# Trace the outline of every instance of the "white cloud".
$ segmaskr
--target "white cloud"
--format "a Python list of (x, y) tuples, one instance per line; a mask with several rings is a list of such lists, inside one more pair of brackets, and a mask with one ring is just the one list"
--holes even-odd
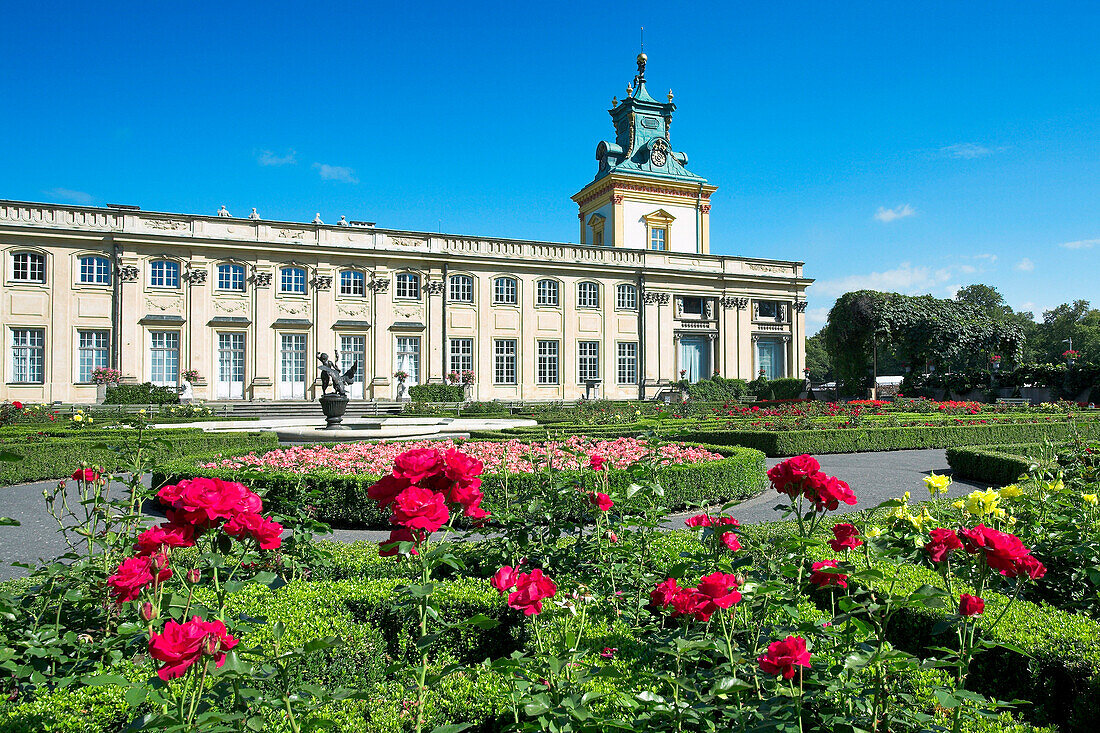
[(1081, 240), (1062, 243), (1058, 246), (1069, 249), (1089, 249), (1099, 244), (1100, 244), (1100, 239), (1092, 239), (1090, 240)]
[(808, 324), (819, 325), (824, 325), (827, 321), (830, 308), (808, 308), (806, 311), (806, 320)]
[(91, 204), (93, 200), (93, 196), (86, 192), (61, 188), (54, 188), (45, 192), (47, 195), (65, 202), (86, 205)]
[(984, 253), (983, 254), (971, 255), (970, 258), (978, 260), (987, 260), (991, 265), (997, 261), (998, 257), (996, 254)]
[(926, 266), (914, 267), (910, 262), (904, 262), (896, 269), (859, 275), (850, 275), (840, 279), (819, 281), (813, 285), (813, 294), (835, 297), (847, 292), (866, 289), (907, 294), (918, 294), (931, 292), (938, 289), (942, 290), (947, 282), (953, 278), (952, 268), (942, 268), (935, 270)]
[(282, 166), (296, 163), (296, 154), (294, 150), (289, 150), (285, 155), (279, 156), (269, 150), (265, 150), (260, 152), (257, 158), (258, 163), (262, 166)]
[(1034, 270), (1035, 266), (1034, 262), (1028, 258), (1024, 256), (1015, 266), (1015, 270), (1023, 272), (1030, 272)]
[(314, 163), (313, 167), (319, 171), (320, 177), (324, 180), (332, 180), (350, 183), (358, 183), (358, 179), (354, 175), (354, 171), (350, 167), (329, 165), (328, 164)]
[(908, 204), (904, 204), (890, 209), (880, 206), (874, 215), (875, 219), (884, 223), (888, 223), (898, 219), (909, 217), (917, 214), (916, 210)]
[(983, 145), (976, 143), (967, 142), (943, 147), (938, 150), (940, 154), (948, 157), (960, 159), (973, 159), (986, 156), (1005, 149), (1001, 148), (992, 149)]

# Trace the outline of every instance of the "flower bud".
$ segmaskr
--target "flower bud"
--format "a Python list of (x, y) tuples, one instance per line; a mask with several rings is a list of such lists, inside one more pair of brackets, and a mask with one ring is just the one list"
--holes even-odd
[(217, 634), (208, 634), (203, 641), (203, 652), (205, 655), (212, 656), (216, 655), (219, 651), (221, 646), (221, 641)]
[(147, 621), (151, 621), (154, 617), (154, 611), (153, 606), (151, 602), (146, 601), (142, 606), (141, 611), (141, 616), (143, 620)]
[(187, 574), (187, 578), (190, 583), (194, 584), (199, 582), (201, 578), (201, 572), (199, 568), (194, 568), (189, 570)]

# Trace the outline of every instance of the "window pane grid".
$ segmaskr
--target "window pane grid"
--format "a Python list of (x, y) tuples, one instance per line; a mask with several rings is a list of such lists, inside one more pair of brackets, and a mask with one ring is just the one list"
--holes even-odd
[(363, 273), (352, 270), (345, 270), (340, 272), (340, 295), (361, 297), (365, 295), (365, 277)]
[(637, 310), (637, 290), (634, 285), (626, 284), (621, 284), (617, 286), (617, 298), (616, 307), (620, 309)]
[(159, 331), (150, 333), (151, 345), (150, 357), (151, 369), (151, 381), (158, 385), (178, 385), (179, 363), (179, 331)]
[(599, 341), (580, 341), (578, 344), (578, 369), (579, 381), (597, 380), (600, 378), (599, 361)]
[(12, 329), (11, 334), (12, 342), (12, 382), (19, 383), (44, 383), (44, 329)]
[(179, 288), (179, 267), (178, 263), (170, 261), (160, 260), (151, 263), (150, 276), (150, 285), (156, 287)]
[(516, 358), (517, 357), (516, 340), (510, 339), (499, 339), (494, 341), (494, 382), (498, 384), (517, 384)]
[(78, 334), (78, 381), (82, 383), (89, 383), (93, 381), (92, 373), (95, 368), (107, 368), (109, 357), (109, 332), (100, 330), (80, 330)]
[(13, 255), (12, 268), (12, 279), (16, 281), (40, 283), (45, 283), (45, 256), (41, 254), (24, 252)]
[(218, 333), (218, 346), (219, 380), (223, 383), (243, 383), (244, 379), (245, 347), (245, 335), (241, 333)]
[(103, 285), (110, 284), (110, 263), (106, 258), (98, 257), (84, 257), (80, 259), (80, 283), (85, 284), (99, 284)]
[(245, 288), (245, 270), (243, 266), (237, 265), (218, 265), (218, 289), (222, 290), (237, 291), (243, 291)]
[(283, 268), (280, 272), (280, 291), (286, 293), (304, 294), (306, 291), (306, 271), (302, 268)]
[(621, 342), (617, 344), (617, 382), (620, 384), (633, 384), (637, 383), (637, 342)]
[(461, 275), (455, 275), (450, 278), (450, 283), (449, 300), (456, 302), (473, 302), (473, 281), (472, 277)]
[(358, 335), (343, 335), (340, 339), (340, 368), (345, 374), (352, 364), (357, 365), (352, 379), (352, 383), (364, 383), (365, 365), (365, 337)]
[(503, 304), (517, 304), (517, 283), (515, 279), (507, 277), (502, 277), (494, 279), (494, 303)]
[(537, 340), (537, 384), (559, 384), (559, 342), (555, 340)]
[(411, 385), (419, 384), (419, 371), (420, 337), (396, 337), (396, 362), (398, 370), (405, 371), (408, 375), (407, 382)]
[(578, 284), (578, 307), (585, 308), (595, 308), (599, 307), (599, 291), (597, 283), (587, 282), (583, 282)]
[(455, 372), (460, 375), (464, 372), (473, 371), (473, 339), (467, 338), (450, 338), (449, 361), (449, 371)]
[(662, 227), (655, 227), (650, 229), (650, 249), (655, 250), (665, 250), (666, 233), (666, 229)]
[(281, 336), (281, 356), (280, 363), (281, 381), (285, 383), (305, 383), (306, 355), (306, 334), (284, 333)]
[(419, 275), (411, 273), (402, 273), (397, 276), (396, 282), (397, 286), (396, 291), (396, 297), (402, 299), (407, 299), (420, 300), (420, 280)]
[(558, 306), (558, 296), (559, 290), (557, 281), (544, 279), (539, 281), (537, 285), (537, 305), (544, 306)]

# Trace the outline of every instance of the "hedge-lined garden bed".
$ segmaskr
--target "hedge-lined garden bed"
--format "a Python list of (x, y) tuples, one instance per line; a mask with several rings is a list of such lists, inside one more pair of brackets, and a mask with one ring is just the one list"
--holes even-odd
[[(67, 477), (83, 463), (101, 466), (111, 472), (124, 463), (124, 457), (112, 447), (124, 448), (135, 446), (137, 439), (137, 430), (98, 430), (87, 434), (65, 435), (40, 435), (24, 433), (0, 437), (0, 451), (18, 456), (18, 460), (0, 462), (0, 486)], [(196, 429), (147, 429), (142, 436), (159, 462), (167, 462), (194, 455), (209, 455), (216, 452), (237, 454), (245, 452), (270, 450), (278, 446), (277, 436), (272, 432), (249, 431), (212, 433)]]
[[(306, 505), (314, 507), (317, 519), (342, 528), (384, 528), (389, 526), (389, 516), (367, 497), (366, 489), (379, 477), (366, 474), (346, 474), (324, 469), (306, 473), (195, 468), (202, 461), (191, 458), (171, 463), (153, 477), (155, 486), (194, 476), (203, 476), (242, 481), (262, 496), (275, 511), (294, 513)], [(767, 483), (765, 456), (757, 450), (693, 443), (723, 455), (723, 459), (684, 464), (671, 464), (656, 469), (664, 491), (664, 501), (670, 508), (678, 509), (697, 504), (713, 505), (748, 498), (760, 492)], [(506, 503), (514, 509), (526, 506), (543, 494), (548, 480), (547, 473), (483, 474), (481, 487), (488, 510), (497, 511)], [(589, 493), (600, 487), (602, 478), (595, 470), (555, 471), (559, 481), (574, 484)], [(610, 486), (614, 491), (624, 491), (635, 480), (629, 469), (611, 469), (605, 473)], [(565, 507), (566, 514), (578, 515), (585, 510), (582, 491), (577, 491), (575, 501)]]
[(1014, 445), (989, 445), (951, 448), (947, 449), (947, 459), (954, 476), (996, 485), (1013, 483), (1035, 463), (1043, 443), (1027, 443)]

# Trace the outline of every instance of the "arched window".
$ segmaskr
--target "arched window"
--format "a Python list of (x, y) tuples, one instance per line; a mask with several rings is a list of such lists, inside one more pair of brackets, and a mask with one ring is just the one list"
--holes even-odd
[(631, 284), (619, 284), (616, 289), (616, 308), (620, 309), (633, 310), (637, 310), (637, 289), (635, 285)]
[(245, 289), (245, 270), (244, 266), (236, 264), (220, 264), (217, 268), (217, 289), (225, 291), (230, 291), (243, 292)]
[(33, 252), (17, 252), (12, 254), (10, 279), (15, 282), (34, 283), (46, 283), (46, 258), (44, 254)]
[(413, 273), (399, 273), (396, 278), (396, 298), (401, 299), (420, 300), (420, 275)]
[(354, 270), (342, 270), (340, 273), (340, 279), (339, 294), (342, 296), (361, 297), (365, 297), (365, 277), (364, 273)]
[(516, 279), (511, 277), (498, 277), (494, 279), (493, 302), (496, 304), (517, 304), (518, 300), (517, 294), (518, 290)]
[(98, 256), (84, 256), (79, 259), (79, 283), (84, 284), (109, 285), (111, 281), (110, 274), (110, 262), (107, 258)]
[(473, 303), (473, 278), (466, 275), (452, 275), (450, 278), (448, 299), (453, 302)]
[(543, 306), (551, 306), (555, 307), (559, 305), (559, 285), (557, 281), (550, 279), (542, 279), (537, 282), (536, 293), (536, 305)]
[(306, 294), (306, 272), (304, 268), (294, 267), (285, 267), (280, 269), (280, 292), (294, 294)]
[(178, 288), (180, 284), (180, 267), (179, 263), (168, 260), (155, 260), (150, 265), (150, 285), (154, 287), (174, 288)]
[(582, 282), (578, 284), (578, 297), (577, 306), (580, 308), (599, 308), (599, 287), (597, 283), (593, 282)]

